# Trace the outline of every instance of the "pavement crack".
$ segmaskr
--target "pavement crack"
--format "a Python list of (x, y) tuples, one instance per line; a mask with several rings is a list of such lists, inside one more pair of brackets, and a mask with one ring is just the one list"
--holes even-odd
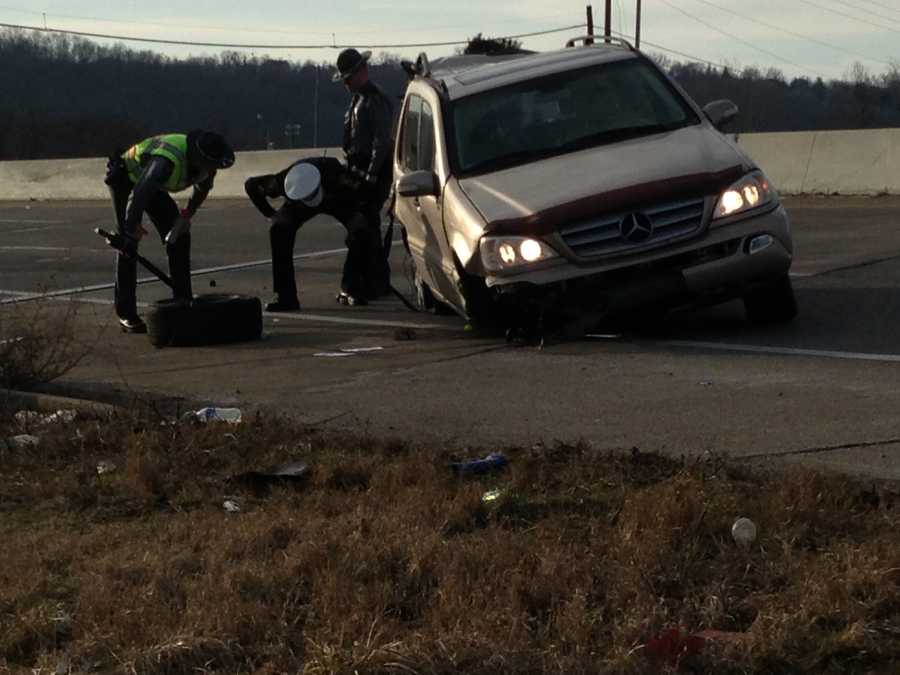
[(805, 449), (753, 454), (735, 458), (742, 461), (746, 460), (815, 454), (835, 451), (893, 445), (900, 444), (900, 438), (892, 438), (892, 439), (826, 446), (819, 446)]
[(820, 277), (835, 273), (854, 270), (900, 259), (900, 254), (893, 255), (843, 266), (809, 274), (804, 278), (813, 278)]

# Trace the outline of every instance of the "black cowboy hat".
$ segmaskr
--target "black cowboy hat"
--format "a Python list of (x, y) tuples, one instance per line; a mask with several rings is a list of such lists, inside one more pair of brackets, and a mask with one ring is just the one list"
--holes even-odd
[(371, 51), (365, 51), (361, 53), (354, 48), (349, 48), (342, 51), (339, 55), (337, 61), (337, 71), (333, 77), (333, 82), (339, 82), (347, 79), (363, 65), (364, 65), (371, 56)]
[(194, 130), (188, 134), (188, 144), (189, 152), (203, 161), (213, 165), (220, 169), (226, 169), (232, 166), (235, 160), (234, 152), (221, 134), (200, 130)]

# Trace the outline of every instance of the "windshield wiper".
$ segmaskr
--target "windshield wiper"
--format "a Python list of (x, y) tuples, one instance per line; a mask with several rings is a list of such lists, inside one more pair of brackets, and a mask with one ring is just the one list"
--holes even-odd
[(543, 148), (523, 150), (494, 157), (484, 160), (466, 168), (462, 173), (468, 175), (478, 173), (483, 173), (493, 171), (534, 160), (543, 158), (560, 152), (559, 147), (547, 147)]
[(671, 131), (689, 125), (689, 120), (687, 120), (664, 124), (659, 123), (629, 126), (610, 129), (574, 139), (558, 147), (563, 151), (570, 151), (622, 140)]
[(540, 159), (606, 143), (632, 138), (670, 131), (690, 125), (689, 119), (665, 124), (658, 123), (616, 128), (577, 138), (563, 144), (541, 148), (524, 150), (497, 156), (479, 162), (465, 169), (462, 173), (466, 175), (489, 172)]

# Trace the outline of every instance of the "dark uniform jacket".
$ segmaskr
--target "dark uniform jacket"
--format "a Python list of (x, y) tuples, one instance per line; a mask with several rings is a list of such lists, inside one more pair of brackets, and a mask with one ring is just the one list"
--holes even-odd
[(379, 182), (387, 175), (390, 182), (392, 146), (391, 134), (393, 119), (393, 109), (390, 100), (374, 83), (369, 82), (359, 91), (354, 94), (344, 120), (343, 150), (349, 167)]
[(265, 217), (270, 218), (277, 212), (268, 200), (285, 197), (285, 179), (290, 170), (298, 164), (305, 163), (311, 164), (319, 169), (322, 181), (323, 202), (313, 209), (299, 202), (288, 202), (287, 205), (296, 209), (326, 213), (334, 216), (343, 222), (352, 210), (355, 199), (355, 192), (358, 187), (358, 179), (350, 175), (338, 159), (330, 157), (314, 157), (297, 161), (278, 173), (252, 177), (245, 182), (245, 189), (252, 202)]
[[(148, 204), (156, 193), (165, 191), (165, 184), (174, 170), (174, 165), (168, 159), (158, 156), (153, 156), (145, 166), (137, 183), (134, 187), (125, 218), (125, 232), (134, 232), (137, 226), (141, 222), (143, 214)], [(190, 176), (194, 189), (186, 208), (191, 213), (196, 212), (205, 200), (213, 187), (216, 174), (216, 170), (204, 171)], [(187, 165), (185, 171), (197, 171), (192, 166)]]

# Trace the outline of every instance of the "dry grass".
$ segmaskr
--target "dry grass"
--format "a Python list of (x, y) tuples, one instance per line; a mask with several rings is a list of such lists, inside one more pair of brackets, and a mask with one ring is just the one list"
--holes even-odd
[[(612, 454), (581, 447), (509, 448), (510, 470), (496, 477), (454, 478), (449, 455), (400, 443), (329, 437), (272, 418), (251, 420), (240, 426), (172, 427), (135, 419), (57, 425), (38, 449), (0, 454), (0, 540), (5, 542), (0, 569), (0, 668), (16, 672), (239, 673), (647, 673), (675, 671), (702, 673), (895, 673), (900, 667), (900, 507), (890, 491), (797, 469), (766, 477), (735, 468), (713, 457), (688, 464), (639, 452)], [(293, 459), (304, 459), (316, 468), (306, 485), (251, 492), (227, 480), (230, 475)], [(647, 642), (673, 627), (692, 633), (708, 628), (735, 633), (730, 640), (708, 640), (698, 654), (655, 661)], [(729, 526), (740, 514), (754, 518), (761, 535), (748, 551), (732, 543)], [(482, 503), (482, 493), (497, 487), (505, 491), (495, 503)], [(240, 504), (240, 513), (227, 513), (221, 504), (227, 497)], [(117, 470), (97, 475), (100, 461), (115, 463)]]

